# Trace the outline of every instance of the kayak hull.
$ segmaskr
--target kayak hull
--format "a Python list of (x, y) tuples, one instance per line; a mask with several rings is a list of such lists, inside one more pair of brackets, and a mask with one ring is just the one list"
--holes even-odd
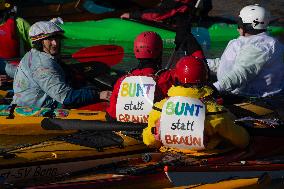
[[(141, 157), (141, 153), (149, 152), (152, 149), (147, 148), (143, 143), (137, 140), (118, 133), (116, 137), (112, 139), (117, 141), (120, 136), (123, 142), (117, 142), (111, 145), (104, 147), (99, 147), (89, 141), (92, 140), (99, 140), (97, 134), (82, 134), (80, 140), (77, 139), (80, 132), (77, 136), (69, 137), (59, 140), (59, 138), (50, 139), (44, 142), (27, 147), (9, 150), (5, 155), (0, 153), (0, 176), (4, 177), (6, 183), (15, 184), (22, 186), (33, 185), (35, 184), (49, 182), (56, 180), (56, 178), (63, 178), (71, 174), (82, 171), (91, 169), (95, 170), (99, 170), (98, 166), (102, 166), (106, 164), (112, 164), (126, 162), (130, 159)], [(106, 136), (107, 139), (111, 136), (106, 134), (101, 134), (101, 136)]]
[(166, 168), (166, 174), (169, 179), (173, 184), (175, 186), (181, 186), (198, 184), (203, 183), (203, 184), (210, 183), (214, 183), (223, 180), (229, 180), (235, 178), (240, 178), (244, 179), (247, 178), (260, 177), (264, 174), (268, 174), (272, 179), (282, 178), (284, 174), (284, 164), (272, 164), (274, 165), (269, 164), (265, 165), (266, 164), (242, 165), (240, 162), (240, 165), (236, 165), (228, 166), (224, 165), (206, 166), (174, 167), (170, 166)]

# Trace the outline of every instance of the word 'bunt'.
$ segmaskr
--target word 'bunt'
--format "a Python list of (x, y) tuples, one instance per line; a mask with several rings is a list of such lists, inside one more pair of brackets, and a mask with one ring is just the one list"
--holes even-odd
[(144, 95), (148, 96), (150, 91), (153, 86), (154, 88), (154, 84), (147, 84), (131, 83), (123, 82), (125, 83), (122, 83), (121, 91), (120, 93), (122, 97), (127, 97), (127, 96), (131, 97), (146, 96)]
[(183, 103), (177, 102), (176, 104), (173, 102), (168, 102), (166, 106), (166, 114), (169, 115), (182, 115), (187, 116), (187, 115), (199, 117), (198, 116), (200, 112), (200, 108), (201, 110), (203, 107), (202, 105), (194, 104)]

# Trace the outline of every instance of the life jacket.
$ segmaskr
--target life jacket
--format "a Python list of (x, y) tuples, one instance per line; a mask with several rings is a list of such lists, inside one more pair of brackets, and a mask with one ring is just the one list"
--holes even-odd
[(2, 25), (0, 25), (0, 58), (2, 58), (6, 59), (19, 57), (20, 53), (20, 45), (16, 30), (16, 23), (15, 19), (11, 18), (10, 18)]
[(199, 99), (195, 98), (186, 97), (178, 96), (170, 97), (164, 104), (162, 110), (160, 121), (160, 125), (159, 130), (161, 141), (165, 147), (189, 150), (205, 150), (204, 142), (204, 138), (205, 116), (206, 106)]
[(155, 92), (156, 88), (156, 82), (153, 77), (149, 76), (126, 76), (121, 83), (117, 99), (116, 108), (116, 115), (117, 121), (123, 122), (146, 123), (148, 122), (148, 115), (152, 108), (154, 101)]

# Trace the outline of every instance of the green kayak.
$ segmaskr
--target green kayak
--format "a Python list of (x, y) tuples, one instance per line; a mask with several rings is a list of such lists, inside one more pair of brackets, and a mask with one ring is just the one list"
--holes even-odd
[[(82, 47), (83, 46), (99, 44), (113, 44), (120, 45), (126, 48), (126, 53), (128, 47), (132, 49), (134, 38), (139, 34), (144, 31), (154, 31), (160, 34), (163, 40), (165, 48), (173, 48), (174, 44), (175, 32), (168, 30), (151, 26), (136, 22), (128, 20), (124, 20), (116, 18), (110, 18), (97, 21), (71, 22), (67, 22), (62, 25), (63, 30), (64, 29), (67, 40), (65, 40), (65, 46), (73, 47), (78, 46)], [(210, 39), (208, 31), (206, 28), (199, 27), (194, 29), (193, 27), (192, 32), (200, 43), (206, 45), (206, 48), (209, 48), (210, 43)]]
[[(67, 22), (62, 25), (62, 27), (65, 31), (65, 36), (70, 39), (90, 40), (95, 41), (102, 41), (110, 43), (118, 44), (132, 42), (139, 33), (145, 31), (154, 31), (160, 34), (164, 42), (165, 48), (169, 48), (174, 47), (174, 39), (175, 33), (172, 31), (156, 27), (151, 26), (136, 22), (128, 20), (124, 20), (116, 18), (110, 18), (97, 21), (71, 22)], [(211, 26), (207, 29), (202, 27), (193, 27), (192, 31), (202, 45), (209, 40), (211, 41), (211, 46), (216, 43), (226, 43), (230, 40), (238, 36), (237, 25), (235, 24), (216, 23)], [(269, 29), (269, 33), (274, 36), (284, 33), (284, 27), (271, 26)], [(204, 44), (208, 47), (209, 44)]]

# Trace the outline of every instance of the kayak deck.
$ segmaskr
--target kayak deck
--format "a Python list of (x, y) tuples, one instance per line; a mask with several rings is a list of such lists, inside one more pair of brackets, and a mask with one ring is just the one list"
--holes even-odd
[[(141, 153), (152, 151), (142, 143), (142, 142), (127, 136), (117, 133), (104, 133), (99, 134), (97, 133), (77, 133), (70, 135), (64, 136), (61, 138), (53, 139), (30, 146), (17, 149), (13, 149), (3, 154), (0, 153), (0, 176), (4, 176), (8, 183), (26, 183), (27, 180), (40, 179), (44, 178), (47, 180), (62, 175), (98, 166), (104, 164), (113, 163), (118, 161), (127, 160), (130, 158), (141, 157)], [(104, 144), (97, 145), (98, 141)], [(102, 138), (99, 137), (101, 134)]]

